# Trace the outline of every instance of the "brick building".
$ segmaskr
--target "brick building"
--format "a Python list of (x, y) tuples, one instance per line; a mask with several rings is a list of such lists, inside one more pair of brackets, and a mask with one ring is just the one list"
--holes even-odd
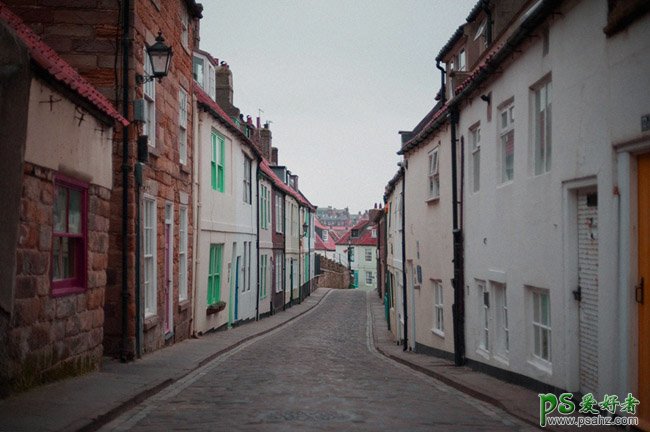
[[(192, 208), (191, 204), (192, 152), (192, 117), (190, 100), (192, 77), (192, 53), (195, 47), (202, 7), (193, 0), (142, 0), (90, 3), (9, 0), (10, 8), (25, 20), (52, 47), (119, 108), (126, 118), (135, 121), (132, 126), (116, 130), (113, 145), (113, 189), (110, 199), (110, 234), (105, 308), (104, 343), (105, 352), (126, 360), (187, 337), (190, 329), (190, 291), (192, 252)], [(173, 52), (168, 76), (159, 81), (142, 82), (135, 77), (150, 74), (146, 57), (146, 46), (153, 44), (160, 31)]]
[(3, 271), (0, 277), (0, 341), (0, 395), (15, 389), (25, 389), (41, 382), (96, 368), (101, 363), (104, 315), (103, 309), (108, 261), (110, 201), (112, 182), (111, 142), (115, 123), (126, 125), (126, 121), (104, 97), (48, 46), (4, 4), (0, 3), (0, 48), (2, 64), (12, 64), (16, 68), (2, 78), (0, 112), (4, 120), (0, 126), (3, 159), (2, 170), (5, 174), (5, 202), (2, 211)]

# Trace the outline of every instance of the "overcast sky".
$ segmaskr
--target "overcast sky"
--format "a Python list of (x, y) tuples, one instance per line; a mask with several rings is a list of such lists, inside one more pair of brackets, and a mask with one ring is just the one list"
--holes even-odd
[(435, 67), (435, 56), (468, 14), (477, 0), (204, 0), (200, 47), (231, 66), (234, 84), (234, 104), (246, 115), (257, 117), (259, 109), (263, 110), (262, 121), (270, 120), (274, 146), (279, 147), (279, 163), (298, 175), (301, 191), (317, 206), (349, 207), (353, 213), (369, 208), (382, 200), (384, 188), (397, 169), (400, 130), (411, 130), (433, 106), (440, 83), (440, 73)]

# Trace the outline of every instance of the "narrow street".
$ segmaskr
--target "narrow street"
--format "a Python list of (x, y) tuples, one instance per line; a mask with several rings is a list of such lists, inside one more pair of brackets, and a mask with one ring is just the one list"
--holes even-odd
[(503, 412), (385, 358), (373, 348), (367, 296), (372, 294), (357, 290), (333, 290), (320, 305), (302, 317), (266, 335), (253, 340), (218, 358), (106, 425), (102, 430), (130, 430), (147, 431), (174, 430), (280, 430), (284, 431), (301, 430), (422, 430), (527, 430), (532, 429)]

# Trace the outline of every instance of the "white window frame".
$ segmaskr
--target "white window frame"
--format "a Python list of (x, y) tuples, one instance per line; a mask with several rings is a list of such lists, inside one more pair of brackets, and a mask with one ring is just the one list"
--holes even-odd
[(323, 231), (322, 229), (322, 240), (325, 242), (327, 242), (329, 238), (328, 236), (329, 236), (328, 232), (325, 228)]
[(284, 205), (284, 197), (280, 194), (276, 193), (275, 197), (276, 217), (276, 232), (282, 234), (284, 230), (283, 231), (284, 217), (283, 211)]
[(476, 193), (480, 191), (480, 161), (481, 131), (480, 124), (476, 124), (469, 129), (470, 148), (471, 154), (471, 160), (472, 186), (472, 192)]
[(432, 332), (442, 337), (446, 336), (445, 335), (444, 330), (444, 305), (443, 290), (442, 281), (438, 280), (432, 280), (433, 292), (433, 325)]
[(366, 285), (372, 285), (374, 282), (374, 275), (372, 271), (366, 271), (365, 273)]
[(245, 155), (244, 156), (243, 183), (243, 202), (247, 204), (252, 204), (252, 159)]
[[(507, 183), (514, 180), (515, 149), (514, 122), (514, 101), (508, 103), (499, 110), (498, 122), (499, 132), (499, 151), (500, 171), (499, 175), (500, 183)], [(512, 145), (512, 165), (509, 173), (507, 163), (507, 155), (506, 151), (508, 145), (509, 137), (511, 137)]]
[[(531, 339), (531, 354), (534, 360), (546, 366), (550, 365), (552, 361), (552, 339), (551, 316), (551, 309), (550, 294), (548, 290), (529, 287), (531, 298), (531, 306), (532, 310), (531, 317), (532, 332)], [(542, 301), (545, 297), (548, 304), (547, 310), (548, 316), (544, 317), (543, 314), (544, 311)], [(546, 352), (545, 352), (543, 338), (546, 338)]]
[[(156, 148), (156, 79), (143, 82), (144, 115), (143, 130), (143, 135), (148, 136), (148, 144), (152, 147)], [(144, 50), (144, 75), (149, 76), (153, 75), (153, 72), (151, 63), (145, 47)]]
[(510, 336), (507, 297), (507, 288), (505, 283), (490, 281), (491, 288), (493, 293), (495, 307), (496, 323), (496, 339), (495, 350), (497, 354), (506, 359), (508, 357), (510, 346)]
[(189, 33), (190, 21), (189, 14), (184, 4), (181, 7), (180, 19), (181, 31), (181, 38), (180, 36), (182, 46), (189, 51)]
[(179, 301), (183, 301), (188, 299), (188, 273), (187, 265), (188, 261), (187, 256), (188, 234), (188, 207), (182, 204), (179, 208)]
[(466, 71), (467, 65), (467, 60), (466, 51), (463, 49), (459, 52), (458, 57), (458, 71)]
[(439, 162), (439, 146), (431, 150), (428, 154), (428, 200), (438, 199), (440, 195)]
[(282, 254), (277, 254), (275, 257), (275, 263), (274, 261), (275, 269), (275, 279), (276, 293), (283, 292), (284, 290), (284, 273), (283, 268), (284, 258)]
[(483, 280), (476, 280), (479, 304), (480, 327), (481, 331), (479, 342), (479, 348), (485, 352), (489, 352), (491, 347), (490, 340), (490, 296), (487, 283)]
[(157, 314), (157, 217), (157, 207), (155, 198), (146, 194), (142, 200), (142, 216), (143, 220), (142, 229), (142, 234), (143, 238), (142, 245), (143, 250), (142, 271), (142, 279), (143, 281), (145, 317), (154, 316)]
[(532, 124), (533, 144), (534, 174), (539, 175), (550, 172), (552, 164), (552, 83), (550, 79), (533, 88), (532, 96)]
[(180, 88), (179, 91), (179, 161), (182, 165), (187, 163), (187, 152), (188, 138), (187, 134), (188, 112), (188, 93), (184, 89)]
[(365, 248), (365, 261), (367, 262), (371, 262), (372, 260), (372, 249), (370, 248)]

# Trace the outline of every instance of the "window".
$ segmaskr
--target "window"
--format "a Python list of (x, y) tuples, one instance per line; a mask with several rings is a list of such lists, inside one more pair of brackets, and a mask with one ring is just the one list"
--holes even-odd
[[(156, 97), (155, 92), (156, 88), (155, 84), (156, 80), (151, 80), (143, 83), (144, 107), (143, 135), (147, 135), (149, 146), (156, 147), (156, 110), (155, 101)], [(145, 47), (144, 54), (144, 75), (149, 76), (153, 75), (153, 72), (151, 63)]]
[(284, 217), (284, 197), (279, 194), (275, 194), (276, 214), (276, 233), (283, 233)]
[(193, 77), (196, 82), (205, 90), (204, 85), (204, 61), (201, 57), (193, 56)]
[(469, 134), (471, 150), (471, 160), (472, 168), (471, 166), (472, 178), (472, 188), (473, 192), (478, 192), (480, 189), (480, 142), (481, 138), (480, 131), (480, 126), (477, 125), (470, 129)]
[(55, 181), (55, 197), (53, 209), (52, 246), (52, 295), (62, 295), (84, 291), (86, 287), (87, 223), (87, 185), (81, 182), (56, 176)]
[(429, 153), (428, 158), (428, 167), (429, 199), (438, 198), (439, 196), (439, 181), (438, 164), (439, 166), (438, 157), (438, 147)]
[(357, 229), (352, 229), (351, 232), (351, 237), (354, 238), (358, 238), (359, 236), (359, 230)]
[(241, 270), (242, 272), (242, 292), (248, 292), (251, 288), (250, 274), (251, 248), (251, 242), (243, 242), (244, 249), (243, 252), (243, 261)]
[(533, 331), (533, 355), (535, 358), (549, 362), (551, 361), (551, 324), (550, 301), (548, 292), (539, 290), (532, 290), (533, 317), (532, 321)]
[(259, 206), (260, 218), (260, 225), (261, 229), (268, 229), (269, 222), (270, 200), (269, 189), (264, 185), (260, 185), (260, 202)]
[(432, 330), (435, 333), (444, 336), (444, 320), (443, 297), (443, 289), (441, 281), (432, 281), (433, 286), (434, 302), (434, 326)]
[(145, 317), (157, 314), (157, 281), (156, 272), (157, 232), (156, 203), (154, 198), (145, 197), (143, 201), (143, 278), (145, 301)]
[(513, 180), (514, 174), (514, 105), (511, 103), (500, 111), (499, 118), (500, 144), (500, 150), (501, 180), (502, 183)]
[(211, 134), (211, 179), (212, 189), (223, 193), (225, 189), (225, 138), (213, 130)]
[(179, 210), (179, 289), (179, 301), (188, 300), (188, 289), (187, 254), (188, 232), (188, 210), (187, 206), (181, 206)]
[(259, 282), (260, 286), (259, 291), (259, 299), (263, 299), (267, 297), (267, 282), (268, 260), (268, 255), (260, 255), (260, 278)]
[(222, 264), (223, 244), (210, 244), (209, 263), (207, 298), (207, 304), (210, 305), (214, 304), (221, 300), (221, 295), (220, 290), (221, 284)]
[(183, 89), (179, 89), (179, 162), (184, 165), (187, 161), (187, 119), (188, 115), (187, 106), (187, 99), (188, 95)]
[(496, 311), (496, 330), (497, 334), (496, 349), (499, 354), (503, 356), (507, 356), (509, 349), (509, 335), (508, 312), (506, 289), (505, 284), (493, 282), (491, 282), (495, 299)]
[(326, 242), (328, 241), (329, 235), (327, 230), (323, 230), (322, 233), (322, 240)]
[(373, 228), (371, 231), (371, 237), (373, 238), (377, 238), (377, 229)]
[(275, 254), (275, 276), (276, 292), (282, 292), (284, 289), (284, 280), (283, 265), (284, 259), (282, 254)]
[(354, 247), (350, 246), (349, 249), (348, 253), (349, 255), (349, 260), (350, 262), (354, 262), (355, 258), (355, 251)]
[(189, 49), (189, 30), (190, 22), (188, 12), (186, 8), (182, 5), (181, 10), (180, 18), (181, 22), (181, 43), (184, 48)]
[(465, 71), (466, 69), (466, 54), (465, 50), (461, 50), (459, 54), (458, 55), (458, 71)]
[(370, 248), (366, 248), (365, 251), (365, 260), (368, 262), (372, 261), (372, 249)]
[(365, 275), (366, 277), (366, 285), (373, 285), (374, 281), (374, 275), (372, 271), (366, 271)]
[(489, 324), (489, 310), (490, 304), (489, 293), (485, 281), (477, 281), (478, 292), (480, 305), (481, 332), (481, 336), (479, 345), (482, 350), (489, 351), (490, 347)]
[(550, 171), (551, 167), (551, 83), (549, 80), (534, 91), (534, 116), (533, 120), (534, 126), (534, 144), (535, 174), (538, 175)]
[(252, 204), (251, 176), (252, 160), (246, 156), (244, 158), (244, 163), (243, 186), (243, 200), (245, 203)]

